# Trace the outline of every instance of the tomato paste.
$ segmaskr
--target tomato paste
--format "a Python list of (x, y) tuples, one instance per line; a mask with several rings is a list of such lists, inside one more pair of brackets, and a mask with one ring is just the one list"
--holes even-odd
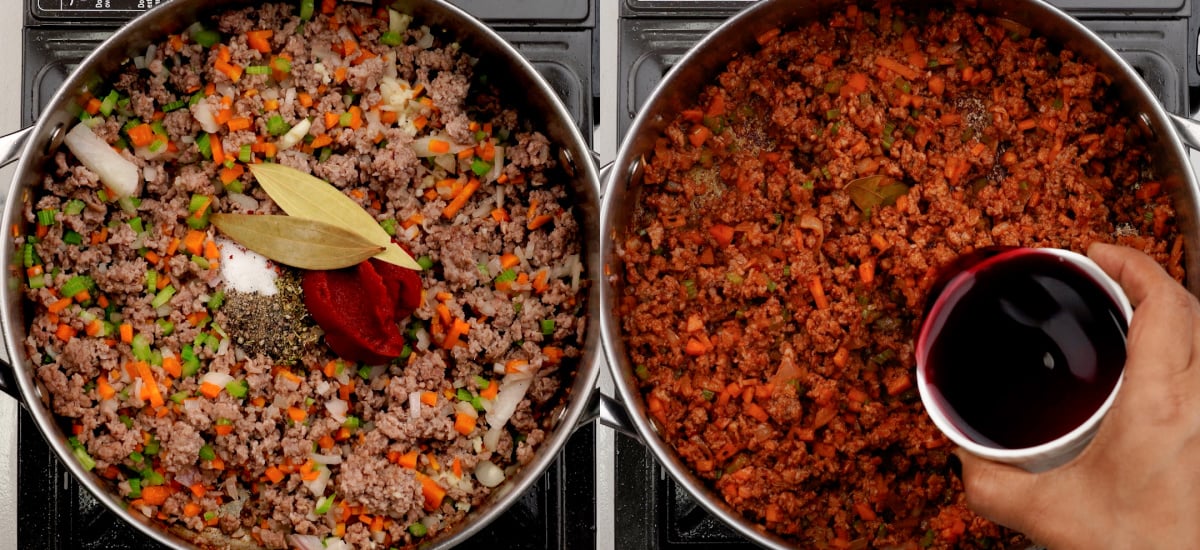
[(419, 277), (415, 271), (372, 259), (351, 267), (335, 270), (305, 272), (302, 281), (305, 305), (312, 316), (324, 331), (327, 345), (342, 358), (367, 364), (383, 364), (401, 355), (405, 341), (397, 323), (411, 314), (419, 304), (421, 286)]

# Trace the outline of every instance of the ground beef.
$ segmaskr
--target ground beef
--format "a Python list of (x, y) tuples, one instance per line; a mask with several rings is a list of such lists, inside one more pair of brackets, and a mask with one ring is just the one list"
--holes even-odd
[[(1095, 67), (1015, 25), (957, 9), (905, 12), (883, 3), (839, 9), (800, 29), (762, 35), (762, 48), (736, 58), (671, 123), (646, 157), (643, 187), (630, 225), (619, 238), (622, 334), (653, 421), (680, 458), (738, 513), (802, 547), (965, 548), (1028, 547), (1024, 538), (973, 515), (947, 463), (951, 445), (926, 416), (914, 386), (914, 336), (919, 313), (939, 268), (962, 253), (996, 244), (1085, 250), (1093, 241), (1125, 244), (1148, 253), (1180, 281), (1183, 244), (1169, 199), (1154, 179), (1140, 133)], [(512, 154), (514, 165), (542, 156)]]
[[(301, 22), (293, 2), (223, 12), (159, 43), (79, 100), (89, 127), (135, 167), (144, 179), (135, 196), (118, 199), (66, 149), (52, 156), (42, 183), (23, 203), (25, 226), (13, 240), (24, 266), (29, 316), (26, 350), (79, 455), (139, 514), (210, 537), (224, 536), (269, 548), (285, 548), (294, 534), (338, 538), (360, 548), (412, 547), (454, 533), (492, 494), (472, 473), (485, 460), (511, 473), (531, 460), (556, 421), (548, 416), (571, 383), (581, 353), (588, 281), (581, 281), (581, 236), (566, 175), (555, 165), (554, 145), (476, 74), (473, 54), (415, 20), (395, 47), (382, 44), (389, 16), (357, 3), (336, 3)], [(428, 268), (419, 273), (424, 291), (415, 313), (397, 324), (407, 343), (402, 357), (383, 365), (360, 365), (334, 356), (292, 292), (274, 301), (233, 289), (221, 275), (227, 252), (215, 248), (218, 231), (201, 218), (207, 213), (283, 214), (246, 168), (270, 160), (325, 179), (370, 213)], [(504, 387), (530, 377), (535, 380), (510, 419), (488, 414)], [(311, 126), (299, 142), (283, 144), (283, 133), (306, 120)], [(429, 139), (448, 140), (459, 154), (434, 155)], [(286, 282), (296, 280), (290, 267), (272, 266)], [(490, 449), (482, 436), (494, 428), (500, 438)], [(269, 30), (264, 46), (247, 33)], [(455, 322), (471, 328), (452, 337)], [(218, 43), (199, 44), (210, 30)], [(197, 234), (202, 247), (187, 244)]]

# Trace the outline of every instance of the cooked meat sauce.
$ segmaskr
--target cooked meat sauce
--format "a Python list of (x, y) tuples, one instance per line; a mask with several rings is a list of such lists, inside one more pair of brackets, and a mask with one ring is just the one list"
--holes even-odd
[(803, 28), (769, 32), (757, 37), (761, 47), (738, 56), (670, 123), (647, 156), (635, 214), (618, 247), (623, 263), (622, 332), (653, 422), (681, 459), (738, 513), (804, 548), (951, 548), (1028, 547), (1024, 537), (972, 514), (947, 461), (951, 447), (924, 412), (914, 385), (914, 337), (921, 308), (938, 269), (963, 252), (990, 245), (1053, 247), (1084, 251), (1091, 242), (1114, 242), (1146, 251), (1182, 281), (1182, 243), (1169, 197), (1152, 175), (1140, 131), (1109, 91), (1109, 79), (1092, 65), (1012, 22), (947, 7), (913, 13), (886, 4), (844, 7)]
[[(587, 281), (581, 279), (581, 238), (566, 177), (556, 165), (553, 145), (490, 84), (506, 78), (443, 33), (399, 13), (357, 4), (303, 0), (221, 13), (151, 46), (79, 100), (81, 134), (99, 137), (100, 150), (135, 170), (137, 187), (121, 194), (72, 145), (57, 152), (25, 203), (24, 221), (14, 240), (27, 283), (28, 355), (81, 465), (103, 479), (131, 510), (168, 528), (206, 534), (206, 545), (319, 548), (397, 548), (417, 545), (454, 531), (503, 482), (534, 458), (565, 401), (581, 352)], [(213, 212), (283, 214), (245, 168), (258, 162), (275, 162), (317, 175), (360, 204), (424, 266), (417, 310), (398, 322), (405, 344), (399, 359), (380, 365), (353, 363), (333, 355), (304, 307), (299, 272), (258, 258), (265, 272), (227, 267), (255, 263), (207, 222)]]

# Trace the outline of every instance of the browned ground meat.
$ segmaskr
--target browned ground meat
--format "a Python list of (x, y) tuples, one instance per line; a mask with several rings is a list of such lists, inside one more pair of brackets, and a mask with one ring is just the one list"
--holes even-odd
[(913, 338), (920, 310), (937, 269), (960, 253), (991, 244), (1084, 249), (1093, 241), (1115, 242), (1146, 251), (1181, 280), (1182, 237), (1175, 228), (1174, 210), (1152, 177), (1137, 127), (1127, 119), (1095, 68), (1013, 24), (951, 9), (908, 14), (886, 4), (840, 10), (805, 28), (760, 36), (761, 49), (738, 58), (668, 127), (648, 158), (636, 215), (618, 248), (624, 262), (623, 335), (653, 419), (677, 453), (739, 513), (806, 548), (1023, 547), (1028, 541), (971, 513), (947, 464), (949, 444), (925, 415), (914, 387)]
[[(29, 335), (25, 345), (65, 429), (75, 435), (76, 454), (137, 512), (175, 528), (222, 533), (235, 541), (278, 549), (297, 542), (385, 549), (413, 546), (453, 531), (490, 496), (498, 471), (510, 476), (532, 460), (555, 421), (549, 413), (561, 404), (581, 353), (587, 281), (581, 281), (581, 234), (564, 175), (553, 160), (553, 144), (493, 90), (469, 53), (415, 21), (396, 20), (408, 28), (389, 35), (389, 12), (347, 2), (302, 22), (291, 1), (228, 12), (160, 43), (80, 100), (83, 122), (137, 168), (144, 180), (135, 196), (115, 200), (93, 172), (66, 149), (53, 156), (44, 181), (25, 204), (26, 229), (14, 240), (28, 273)], [(188, 209), (209, 200), (209, 211), (282, 214), (245, 168), (254, 162), (277, 162), (326, 179), (369, 212), (423, 263), (421, 305), (399, 327), (408, 342), (402, 357), (383, 366), (339, 361), (322, 342), (301, 304), (295, 272), (275, 282), (292, 285), (272, 298), (233, 288), (223, 276), (224, 254), (188, 246), (190, 231), (213, 243), (219, 232)], [(506, 398), (513, 400), (511, 418), (495, 412)], [(456, 322), (470, 327), (454, 339), (449, 335)], [(272, 30), (261, 44), (248, 33)], [(310, 124), (286, 145), (288, 131)]]

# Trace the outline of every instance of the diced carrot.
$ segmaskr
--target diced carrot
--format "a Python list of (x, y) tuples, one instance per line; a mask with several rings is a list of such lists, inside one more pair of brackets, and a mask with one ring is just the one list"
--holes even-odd
[(142, 123), (127, 130), (127, 134), (130, 139), (130, 143), (136, 147), (143, 147), (148, 146), (155, 140), (155, 135), (150, 124), (146, 123)]
[(164, 370), (173, 377), (178, 378), (182, 375), (182, 370), (181, 363), (178, 357), (174, 356), (164, 356), (162, 360), (162, 366)]
[(889, 70), (898, 75), (909, 80), (915, 80), (921, 76), (920, 72), (894, 59), (880, 55), (875, 57), (874, 63), (879, 66)]
[(849, 350), (844, 347), (839, 347), (835, 352), (833, 357), (833, 361), (835, 365), (839, 368), (845, 367), (848, 362), (849, 356)]
[(314, 103), (312, 96), (306, 92), (297, 92), (297, 98), (300, 104), (305, 107), (311, 107)]
[(934, 75), (928, 81), (928, 87), (930, 92), (941, 97), (945, 90), (945, 80), (940, 76)]
[[(324, 119), (325, 125), (327, 129), (331, 129), (339, 125), (339, 121), (340, 116), (338, 113), (330, 112), (325, 112)], [(314, 148), (318, 147), (314, 145)]]
[(425, 501), (424, 508), (429, 511), (435, 510), (440, 507), (445, 496), (446, 492), (435, 480), (421, 473), (417, 473), (416, 476), (422, 487), (422, 491)]
[(499, 383), (495, 381), (491, 381), (486, 388), (479, 392), (480, 397), (485, 399), (494, 400), (498, 394), (499, 387)]
[(221, 386), (208, 382), (203, 382), (200, 387), (199, 390), (202, 395), (211, 399), (216, 399), (222, 389)]
[(292, 406), (287, 409), (287, 413), (289, 418), (296, 422), (303, 422), (307, 417), (307, 411), (298, 407)]
[(246, 130), (251, 127), (252, 121), (246, 117), (231, 118), (226, 124), (229, 131), (237, 131)]
[(148, 390), (150, 403), (152, 407), (160, 407), (164, 404), (164, 400), (158, 387), (158, 384), (151, 371), (148, 364), (144, 361), (136, 361), (135, 366), (143, 382), (142, 386), (144, 390)]
[(689, 338), (684, 349), (685, 353), (692, 356), (699, 356), (703, 355), (708, 351), (708, 347), (700, 340), (696, 338)]
[(463, 475), (463, 471), (460, 457), (455, 457), (452, 462), (451, 471), (456, 477), (461, 479)]
[(200, 256), (203, 252), (203, 245), (206, 238), (206, 233), (198, 230), (189, 230), (185, 236), (183, 241), (184, 247), (190, 254)]
[(244, 71), (242, 67), (230, 64), (227, 60), (218, 58), (213, 65), (218, 71), (226, 75), (229, 79), (235, 83), (239, 81)]
[(444, 140), (438, 139), (431, 139), (428, 144), (429, 151), (436, 154), (442, 154), (450, 152), (450, 143)]
[(868, 86), (868, 78), (866, 74), (856, 72), (850, 74), (847, 78), (847, 85), (855, 94), (859, 94), (865, 92)]
[(221, 471), (225, 469), (225, 464), (223, 459), (219, 456), (211, 460), (210, 463), (211, 467), (216, 470)]
[(223, 436), (232, 434), (234, 430), (234, 426), (231, 424), (217, 424), (214, 428), (217, 435)]
[(213, 240), (206, 240), (204, 247), (204, 257), (207, 259), (215, 259), (219, 258), (220, 254), (219, 250)]
[(781, 31), (780, 27), (774, 27), (760, 34), (756, 38), (756, 40), (762, 47), (773, 41), (780, 35)]
[(420, 400), (422, 404), (432, 407), (437, 405), (438, 400), (438, 396), (436, 392), (428, 391), (423, 391), (420, 396)]
[(506, 221), (511, 220), (506, 210), (502, 208), (496, 208), (491, 211), (491, 217), (499, 223), (502, 223)]
[(858, 267), (860, 279), (863, 283), (869, 285), (873, 283), (875, 276), (875, 262), (871, 257), (863, 260)]
[(318, 439), (318, 446), (323, 449), (328, 449), (332, 448), (335, 444), (333, 437), (327, 434)]
[(746, 414), (761, 422), (768, 422), (769, 418), (769, 415), (759, 404), (751, 402), (745, 406), (745, 410)]
[(419, 455), (418, 451), (414, 449), (400, 456), (396, 463), (402, 467), (412, 469), (416, 468)]
[(723, 247), (730, 245), (734, 236), (734, 228), (724, 224), (714, 224), (709, 231), (718, 244)]
[[(467, 184), (451, 201), (442, 211), (443, 218), (448, 219), (453, 218), (480, 186), (480, 181), (476, 178), (471, 178)], [(432, 149), (432, 143), (439, 140), (431, 140), (431, 151)]]
[(273, 483), (278, 483), (284, 479), (284, 474), (278, 467), (274, 466), (269, 466), (265, 472), (266, 477)]
[(213, 162), (217, 164), (223, 164), (225, 160), (225, 157), (220, 137), (213, 134), (209, 134), (212, 157)]
[(459, 318), (455, 318), (441, 344), (441, 349), (449, 349), (458, 344), (461, 337), (468, 335), (470, 324)]
[(458, 412), (454, 424), (454, 429), (459, 433), (465, 436), (471, 433), (475, 429), (476, 423), (476, 418), (464, 413)]
[(412, 121), (415, 128), (419, 131), (423, 129), (428, 123), (428, 119), (425, 115), (421, 115)]
[(829, 305), (827, 298), (825, 294), (822, 282), (820, 276), (815, 275), (810, 278), (809, 287), (810, 292), (818, 309), (827, 309)]
[(207, 493), (207, 489), (202, 483), (198, 482), (193, 484), (189, 488), (190, 492), (195, 496), (199, 498), (203, 497)]
[(363, 115), (362, 110), (359, 106), (355, 105), (350, 107), (348, 111), (350, 115), (350, 121), (348, 125), (350, 128), (356, 130), (362, 127), (363, 123)]
[(102, 101), (99, 98), (91, 97), (86, 101), (85, 106), (85, 111), (90, 115), (94, 115), (98, 114), (102, 105)]
[[(548, 270), (544, 269), (540, 269), (536, 274), (531, 284), (533, 290), (538, 293), (544, 292), (548, 287)], [(520, 280), (520, 276), (518, 280), (520, 282), (525, 282)], [(522, 272), (522, 276), (527, 275)]]
[(96, 337), (102, 335), (103, 331), (103, 322), (98, 319), (94, 319), (86, 325), (85, 330), (85, 335), (92, 337)]
[(1135, 193), (1135, 197), (1140, 200), (1148, 200), (1156, 196), (1159, 192), (1161, 188), (1161, 183), (1157, 182), (1149, 182), (1141, 185)]
[(693, 147), (702, 147), (707, 140), (713, 135), (712, 131), (707, 127), (703, 125), (695, 125), (689, 133), (687, 138)]
[(911, 377), (906, 374), (902, 374), (891, 379), (886, 383), (886, 388), (889, 396), (893, 396), (898, 395), (906, 391), (912, 387), (912, 382)]
[(543, 214), (532, 217), (527, 224), (527, 230), (534, 230), (539, 228), (552, 221), (554, 216), (551, 214)]
[(98, 378), (96, 386), (97, 392), (101, 400), (106, 400), (115, 396), (117, 392), (109, 382), (106, 375), (102, 374)]
[(120, 341), (127, 344), (132, 342), (133, 336), (133, 328), (131, 324), (126, 323), (122, 323), (119, 327), (119, 333)]
[(332, 143), (332, 138), (324, 133), (319, 135), (315, 136), (310, 146), (314, 149), (318, 149), (323, 147)]
[(202, 511), (202, 507), (198, 504), (194, 502), (189, 502), (184, 505), (183, 510), (183, 515), (186, 517), (194, 517), (199, 515)]
[(273, 34), (272, 30), (267, 29), (265, 30), (254, 30), (246, 32), (247, 40), (247, 44), (252, 48), (262, 53), (267, 54), (271, 53), (271, 47), (269, 41)]
[(50, 304), (47, 308), (50, 313), (59, 313), (68, 307), (73, 303), (72, 299), (69, 297), (64, 297)]
[(151, 485), (142, 488), (142, 499), (147, 504), (154, 506), (158, 506), (164, 504), (174, 491), (167, 485)]
[(335, 69), (334, 76), (334, 81), (340, 84), (346, 80), (347, 72), (347, 68), (344, 66), (340, 66)]
[(188, 322), (191, 326), (198, 326), (207, 320), (209, 317), (208, 313), (204, 311), (198, 311), (188, 314), (186, 318)]
[(542, 350), (546, 357), (547, 364), (559, 364), (564, 356), (564, 352), (561, 347), (553, 346), (545, 346)]
[(854, 509), (861, 519), (865, 521), (873, 521), (879, 518), (868, 503), (859, 501), (854, 504)]

